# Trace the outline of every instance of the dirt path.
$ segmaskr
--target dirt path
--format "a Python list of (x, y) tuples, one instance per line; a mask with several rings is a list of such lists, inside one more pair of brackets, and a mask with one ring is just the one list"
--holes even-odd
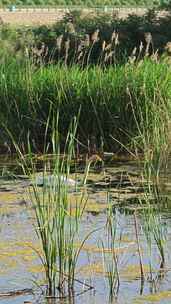
[[(16, 9), (15, 11), (11, 11), (8, 9), (0, 9), (0, 16), (3, 22), (6, 23), (17, 25), (32, 25), (51, 24), (55, 23), (57, 21), (62, 19), (66, 12), (70, 12), (68, 8), (64, 9), (52, 8), (30, 8), (26, 9)], [(120, 18), (126, 18), (129, 14), (133, 14), (134, 13), (140, 16), (147, 12), (147, 9), (143, 8), (132, 8), (128, 9), (122, 8), (115, 8), (111, 9), (107, 8), (101, 9), (102, 12), (108, 12), (114, 14), (115, 14)], [(101, 11), (98, 9), (83, 9), (83, 14), (86, 15), (90, 15), (90, 13), (94, 14), (94, 12)], [(159, 17), (166, 16), (167, 12), (163, 11), (158, 12)]]

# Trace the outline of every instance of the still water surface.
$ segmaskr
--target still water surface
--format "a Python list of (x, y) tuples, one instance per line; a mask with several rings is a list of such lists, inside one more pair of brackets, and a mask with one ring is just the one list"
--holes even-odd
[[(171, 171), (164, 176), (161, 187), (164, 199), (159, 209), (160, 223), (163, 233), (166, 238), (164, 243), (165, 253), (165, 264), (164, 269), (160, 270), (161, 260), (155, 241), (153, 239), (151, 259), (144, 232), (142, 219), (139, 215), (143, 207), (139, 205), (137, 197), (143, 197), (143, 188), (140, 184), (140, 170), (135, 161), (117, 161), (111, 165), (107, 165), (101, 170), (94, 170), (89, 174), (87, 186), (76, 193), (71, 191), (70, 200), (74, 207), (75, 198), (81, 196), (82, 190), (88, 198), (80, 229), (80, 241), (91, 231), (98, 228), (87, 240), (80, 255), (77, 266), (76, 278), (80, 281), (90, 285), (94, 288), (86, 292), (84, 284), (76, 282), (75, 298), (62, 300), (49, 301), (42, 296), (38, 286), (43, 286), (44, 282), (43, 268), (36, 252), (40, 252), (40, 245), (35, 232), (34, 212), (27, 194), (30, 181), (22, 176), (14, 159), (7, 159), (0, 157), (0, 259), (0, 304), (41, 303), (95, 304), (112, 303), (124, 304), (171, 303), (171, 203), (170, 199)], [(117, 225), (115, 247), (118, 263), (120, 282), (118, 293), (111, 303), (109, 299), (109, 289), (107, 277), (107, 267), (104, 261), (104, 247), (106, 251), (105, 256), (109, 257), (111, 253), (107, 248), (105, 224), (109, 198), (112, 203)], [(138, 232), (145, 277), (144, 283), (142, 284), (140, 272), (139, 259), (135, 229), (135, 220), (134, 215), (135, 208), (137, 214)], [(15, 295), (10, 292), (24, 290), (25, 294)], [(11, 177), (11, 172), (15, 172), (16, 177)], [(150, 272), (149, 261), (151, 261), (152, 271)], [(81, 178), (83, 174), (79, 173), (77, 177)], [(71, 177), (75, 179), (75, 172)], [(75, 246), (79, 246), (78, 242)]]

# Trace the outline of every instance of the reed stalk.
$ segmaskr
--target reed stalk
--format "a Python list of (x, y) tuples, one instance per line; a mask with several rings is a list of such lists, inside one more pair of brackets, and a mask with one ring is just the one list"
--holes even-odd
[(114, 214), (111, 202), (110, 203), (109, 192), (107, 195), (108, 206), (107, 217), (106, 225), (107, 241), (107, 247), (110, 253), (106, 254), (104, 251), (104, 243), (102, 243), (103, 247), (103, 257), (104, 269), (106, 270), (107, 274), (107, 278), (109, 290), (109, 302), (112, 303), (114, 299), (116, 299), (117, 295), (119, 291), (120, 283), (119, 270), (118, 261), (118, 257), (116, 253), (115, 243), (116, 243), (117, 224), (117, 220), (115, 214)]

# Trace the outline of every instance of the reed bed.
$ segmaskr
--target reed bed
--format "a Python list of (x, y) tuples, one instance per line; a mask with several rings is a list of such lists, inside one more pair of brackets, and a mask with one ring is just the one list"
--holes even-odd
[[(133, 149), (141, 168), (141, 172), (142, 180), (147, 180), (143, 190), (143, 196), (139, 198), (139, 205), (141, 206), (141, 210), (137, 211), (135, 206), (134, 218), (135, 228), (138, 248), (141, 277), (141, 291), (142, 293), (145, 280), (146, 280), (143, 268), (143, 256), (141, 252), (141, 245), (139, 239), (139, 235), (138, 226), (140, 225), (144, 233), (147, 245), (149, 257), (149, 266), (150, 272), (148, 278), (152, 284), (156, 284), (156, 282), (164, 271), (166, 264), (167, 231), (162, 219), (161, 210), (163, 203), (167, 198), (163, 196), (160, 186), (161, 180), (161, 174), (166, 174), (168, 166), (168, 160), (170, 153), (170, 106), (169, 87), (165, 88), (165, 92), (169, 95), (162, 94), (163, 87), (161, 82), (156, 82), (155, 92), (148, 87), (150, 93), (138, 98), (137, 103), (134, 103), (134, 99), (136, 95), (134, 88), (138, 88), (134, 85), (131, 91), (128, 85), (128, 93), (130, 97), (130, 102), (132, 107), (132, 111), (137, 129), (137, 136), (135, 136), (132, 142), (135, 149)], [(155, 277), (152, 270), (157, 259), (154, 256), (154, 245), (156, 248), (159, 256), (158, 271), (159, 272)], [(139, 157), (138, 152), (141, 149), (143, 153), (143, 160)], [(151, 81), (154, 75), (154, 70), (152, 68), (149, 81)], [(159, 78), (163, 73), (158, 70), (159, 74), (158, 73)], [(146, 87), (146, 83), (144, 80), (144, 88)], [(141, 223), (138, 225), (137, 219)]]
[[(98, 66), (88, 67), (82, 70), (79, 66), (75, 65), (68, 67), (59, 64), (57, 65), (42, 66), (38, 69), (29, 61), (19, 63), (15, 60), (7, 60), (0, 66), (0, 102), (1, 112), (0, 114), (2, 131), (5, 124), (7, 130), (12, 130), (19, 145), (24, 147), (26, 143), (27, 134), (30, 133), (32, 141), (31, 144), (37, 151), (41, 151), (42, 147), (47, 117), (51, 107), (55, 111), (59, 111), (59, 130), (63, 137), (66, 137), (69, 125), (72, 118), (77, 115), (80, 109), (80, 115), (77, 132), (77, 136), (83, 145), (94, 145), (94, 149), (109, 149), (115, 151), (121, 148), (120, 142), (134, 146), (133, 139), (136, 138), (136, 144), (139, 140), (138, 150), (145, 149), (145, 143), (142, 145), (143, 134), (148, 130), (149, 140), (148, 146), (154, 139), (153, 128), (162, 122), (167, 115), (167, 123), (170, 115), (171, 81), (170, 67), (164, 60), (160, 62), (153, 61), (152, 59), (147, 58), (142, 61), (132, 63), (119, 66), (118, 65), (104, 68)], [(1, 144), (7, 143), (12, 148), (6, 134), (2, 132), (1, 139)], [(111, 137), (116, 138), (118, 142), (111, 140)], [(157, 121), (156, 113), (160, 113)], [(52, 121), (50, 120), (50, 126), (52, 129)]]

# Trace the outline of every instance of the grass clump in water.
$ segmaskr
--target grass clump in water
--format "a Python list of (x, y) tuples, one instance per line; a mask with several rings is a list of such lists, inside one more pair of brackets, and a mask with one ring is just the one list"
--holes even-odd
[[(36, 164), (36, 157), (32, 152), (30, 144), (28, 144), (28, 154), (25, 156), (16, 144), (16, 149), (19, 154), (19, 160), (25, 174), (33, 180), (32, 185), (29, 191), (29, 197), (34, 208), (36, 220), (35, 228), (42, 247), (42, 254), (38, 253), (44, 268), (47, 285), (46, 294), (49, 297), (61, 297), (74, 296), (75, 273), (77, 262), (81, 248), (88, 236), (85, 237), (77, 249), (74, 244), (78, 241), (79, 225), (82, 217), (86, 202), (86, 199), (83, 194), (79, 200), (76, 199), (76, 204), (74, 213), (72, 212), (72, 208), (69, 197), (69, 177), (72, 159), (74, 156), (74, 147), (77, 125), (77, 121), (75, 118), (73, 121), (68, 132), (63, 154), (61, 155), (59, 132), (57, 128), (58, 122), (57, 118), (57, 123), (53, 123), (52, 141), (53, 157), (51, 163), (43, 162), (43, 168), (42, 177), (45, 182), (48, 175), (50, 175), (54, 177), (48, 185), (44, 182), (41, 189), (35, 181), (34, 177), (37, 171)], [(48, 119), (45, 135), (45, 139), (46, 139), (49, 121)], [(47, 153), (48, 149), (48, 144), (43, 151)], [(74, 189), (76, 192), (77, 186), (75, 183)]]

